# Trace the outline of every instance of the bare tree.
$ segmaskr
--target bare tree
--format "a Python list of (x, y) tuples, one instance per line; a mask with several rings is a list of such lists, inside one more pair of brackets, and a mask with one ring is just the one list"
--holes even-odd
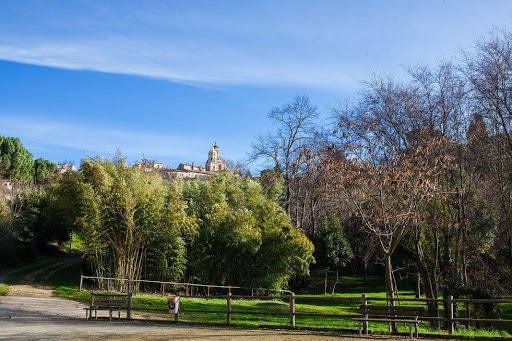
[(289, 216), (291, 212), (292, 183), (294, 179), (299, 173), (302, 164), (305, 160), (305, 153), (312, 138), (314, 130), (314, 122), (318, 115), (317, 108), (311, 104), (307, 96), (296, 96), (292, 103), (279, 107), (271, 108), (268, 115), (277, 129), (274, 132), (259, 136), (251, 143), (252, 151), (249, 157), (251, 162), (261, 159), (268, 165), (276, 170), (283, 179), (285, 188), (284, 207)]
[(512, 228), (509, 222), (512, 217), (511, 203), (512, 192), (511, 188), (512, 174), (509, 161), (512, 156), (512, 34), (505, 29), (494, 29), (487, 37), (477, 42), (476, 49), (472, 52), (466, 51), (464, 55), (466, 64), (465, 71), (470, 85), (473, 110), (484, 118), (485, 122), (488, 126), (491, 137), (489, 141), (493, 147), (494, 161), (489, 164), (494, 165), (496, 195), (500, 199), (496, 206), (500, 208), (502, 234), (507, 238), (500, 238), (508, 240), (508, 255), (509, 263), (512, 264)]

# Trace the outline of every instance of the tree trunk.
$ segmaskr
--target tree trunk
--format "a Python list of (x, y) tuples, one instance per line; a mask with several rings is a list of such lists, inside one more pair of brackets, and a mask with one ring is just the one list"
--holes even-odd
[(332, 294), (336, 293), (335, 292), (336, 287), (339, 281), (339, 271), (337, 267), (336, 272), (336, 280), (332, 288)]
[(421, 296), (421, 275), (419, 271), (417, 273), (416, 293), (416, 298), (420, 298)]
[[(394, 294), (394, 288), (392, 274), (392, 268), (391, 257), (387, 254), (385, 254), (385, 269), (386, 287), (388, 302), (389, 306), (394, 306), (394, 300), (393, 302)], [(392, 321), (391, 325), (391, 329), (393, 333), (397, 333), (398, 332), (396, 323)]]
[(327, 279), (328, 273), (327, 269), (325, 275), (324, 290), (324, 295), (326, 295), (327, 291)]

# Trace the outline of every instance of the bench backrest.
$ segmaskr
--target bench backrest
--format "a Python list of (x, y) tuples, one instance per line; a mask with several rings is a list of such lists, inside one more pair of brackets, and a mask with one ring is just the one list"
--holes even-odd
[(91, 293), (91, 306), (106, 307), (122, 307), (127, 305), (127, 301), (128, 295), (118, 294), (97, 294)]
[(363, 315), (374, 316), (397, 317), (415, 317), (424, 316), (425, 312), (425, 309), (421, 307), (415, 307), (393, 306), (385, 306), (365, 305), (361, 305), (359, 309), (359, 313)]

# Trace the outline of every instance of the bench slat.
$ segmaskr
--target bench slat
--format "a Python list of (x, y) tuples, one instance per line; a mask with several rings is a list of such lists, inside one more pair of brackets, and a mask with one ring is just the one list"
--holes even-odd
[(359, 307), (361, 308), (359, 309), (368, 309), (379, 310), (398, 309), (408, 311), (424, 310), (424, 308), (422, 307), (399, 306), (394, 306), (378, 305), (380, 306), (372, 305), (363, 305)]
[(356, 321), (379, 322), (387, 322), (406, 323), (420, 323), (423, 321), (419, 320), (412, 320), (392, 319), (385, 319), (367, 318), (369, 319), (361, 318), (353, 318), (352, 320)]
[(425, 314), (424, 308), (420, 307), (412, 307), (390, 306), (362, 306), (358, 309), (360, 314), (369, 315), (391, 315), (414, 316), (421, 316)]

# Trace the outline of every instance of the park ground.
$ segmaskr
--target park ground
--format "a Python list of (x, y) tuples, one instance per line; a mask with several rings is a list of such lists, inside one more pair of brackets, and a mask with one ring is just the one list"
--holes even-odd
[[(0, 339), (19, 340), (157, 340), (165, 339), (184, 340), (306, 340), (322, 341), (367, 339), (354, 334), (341, 331), (345, 326), (354, 329), (350, 321), (342, 322), (338, 319), (328, 319), (297, 317), (297, 326), (303, 329), (287, 330), (285, 318), (275, 317), (246, 314), (234, 319), (233, 327), (222, 326), (225, 314), (209, 314), (205, 315), (183, 314), (178, 324), (172, 323), (168, 314), (149, 314), (143, 311), (135, 312), (135, 321), (109, 321), (105, 319), (85, 320), (84, 308), (89, 296), (87, 292), (77, 291), (81, 257), (77, 252), (49, 257), (41, 257), (35, 264), (28, 264), (12, 269), (4, 269), (0, 274)], [(277, 301), (247, 301), (237, 303), (240, 310), (250, 309), (269, 310), (287, 309), (286, 303)], [(166, 298), (153, 295), (144, 295), (134, 297), (134, 307), (141, 309), (145, 307), (166, 307)], [(189, 308), (204, 308), (221, 311), (225, 305), (225, 300), (183, 300), (183, 305)], [(335, 312), (339, 307), (307, 301), (296, 306), (306, 311)], [(371, 339), (382, 340), (408, 339), (397, 336), (390, 336), (383, 333), (372, 335)], [(342, 296), (359, 295), (360, 289), (353, 282), (351, 287), (346, 287), (347, 294), (336, 294)], [(463, 336), (499, 336), (504, 334), (485, 332), (478, 334), (467, 334)], [(324, 327), (323, 331), (307, 329), (315, 326)], [(376, 288), (376, 283), (371, 283), (372, 287)], [(333, 325), (341, 328), (336, 331)], [(376, 328), (377, 332), (385, 326)]]
[[(334, 333), (279, 329), (247, 329), (193, 325), (185, 324), (150, 323), (141, 321), (131, 321), (85, 320), (82, 308), (86, 306), (70, 300), (55, 297), (43, 296), (8, 296), (0, 297), (0, 339), (13, 340), (170, 340), (248, 340), (279, 341), (298, 340), (313, 341), (356, 340), (365, 339), (355, 335), (343, 335), (339, 333)], [(405, 339), (399, 337), (371, 336), (376, 340), (386, 340)], [(25, 293), (41, 295), (44, 289)]]

